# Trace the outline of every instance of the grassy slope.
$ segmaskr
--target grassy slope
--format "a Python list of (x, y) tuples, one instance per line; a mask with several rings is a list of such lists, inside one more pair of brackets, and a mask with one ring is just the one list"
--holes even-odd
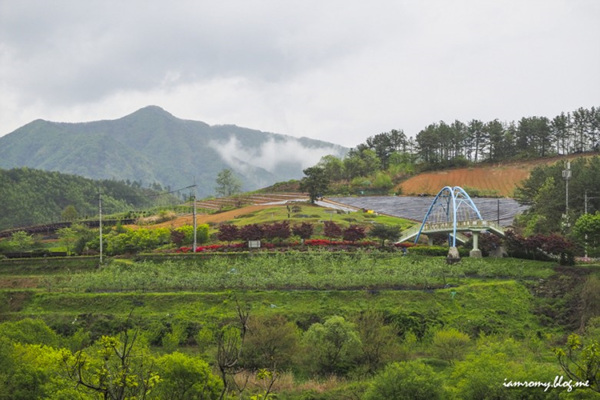
[[(400, 225), (402, 230), (411, 227), (414, 223), (405, 219), (382, 215), (376, 215), (359, 212), (344, 213), (307, 203), (300, 203), (300, 212), (290, 212), (288, 217), (288, 210), (286, 205), (254, 205), (220, 213), (199, 215), (197, 219), (198, 224), (207, 224), (215, 226), (220, 223), (228, 222), (240, 226), (251, 224), (259, 224), (288, 221), (293, 225), (304, 222), (315, 224), (315, 234), (321, 234), (323, 221), (333, 221), (344, 227), (354, 224), (369, 227), (376, 223), (392, 225)], [(178, 227), (184, 225), (191, 225), (193, 221), (192, 214), (177, 217), (173, 220), (149, 227)]]

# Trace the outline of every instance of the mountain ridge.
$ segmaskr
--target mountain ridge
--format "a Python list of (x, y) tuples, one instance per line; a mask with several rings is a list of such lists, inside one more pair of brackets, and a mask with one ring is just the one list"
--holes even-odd
[(202, 197), (212, 195), (216, 176), (223, 168), (231, 168), (243, 182), (243, 190), (254, 190), (274, 183), (302, 177), (302, 169), (314, 165), (323, 155), (343, 156), (349, 149), (338, 145), (314, 139), (300, 138), (230, 125), (209, 125), (204, 122), (178, 118), (160, 107), (152, 105), (144, 107), (118, 119), (81, 122), (56, 122), (37, 119), (0, 138), (0, 167), (5, 169), (27, 167), (73, 174), (93, 179), (109, 179), (139, 181), (146, 185), (158, 183), (165, 187), (181, 187), (190, 185), (195, 180), (198, 184), (198, 195)]

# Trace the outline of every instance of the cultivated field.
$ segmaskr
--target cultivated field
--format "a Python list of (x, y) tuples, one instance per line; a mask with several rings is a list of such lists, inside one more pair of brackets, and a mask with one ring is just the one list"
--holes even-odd
[(540, 165), (551, 164), (569, 159), (581, 157), (581, 154), (565, 157), (557, 157), (519, 162), (497, 164), (437, 171), (425, 172), (408, 179), (399, 185), (404, 195), (416, 195), (423, 194), (436, 195), (443, 186), (460, 186), (466, 189), (475, 189), (485, 195), (495, 195), (503, 197), (513, 197), (514, 191), (518, 184), (527, 179), (534, 168)]

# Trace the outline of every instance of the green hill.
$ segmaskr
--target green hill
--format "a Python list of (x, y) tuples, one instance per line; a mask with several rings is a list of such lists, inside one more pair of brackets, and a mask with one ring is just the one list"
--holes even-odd
[(298, 139), (283, 135), (263, 132), (230, 125), (210, 126), (202, 122), (178, 119), (159, 107), (149, 106), (117, 120), (98, 121), (85, 123), (61, 123), (38, 120), (32, 122), (5, 136), (0, 138), (0, 169), (27, 167), (79, 175), (94, 179), (108, 179), (137, 181), (146, 186), (156, 182), (166, 187), (177, 188), (188, 186), (196, 181), (200, 198), (214, 194), (215, 180), (218, 172), (225, 168), (232, 168), (244, 183), (243, 190), (253, 190), (278, 182), (302, 177), (302, 169), (314, 164), (324, 155), (332, 154), (338, 156), (345, 154), (347, 149), (330, 143), (304, 138)]
[[(62, 221), (64, 210), (69, 206), (73, 206), (79, 217), (94, 216), (98, 214), (98, 191), (102, 191), (103, 209), (107, 214), (149, 207), (157, 204), (159, 198), (167, 199), (163, 196), (157, 196), (157, 191), (140, 187), (136, 184), (107, 180), (97, 181), (73, 175), (23, 168), (7, 170), (0, 169), (0, 202), (2, 210), (0, 214), (0, 230), (15, 227), (20, 227)], [(171, 197), (169, 201), (175, 200)]]

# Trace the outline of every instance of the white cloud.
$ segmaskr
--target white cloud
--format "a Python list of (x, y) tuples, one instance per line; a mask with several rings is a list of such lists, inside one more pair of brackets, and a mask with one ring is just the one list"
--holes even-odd
[(281, 168), (282, 164), (299, 164), (303, 169), (315, 165), (324, 156), (330, 154), (340, 156), (339, 150), (333, 147), (317, 148), (313, 148), (305, 146), (297, 140), (292, 138), (285, 140), (276, 140), (271, 138), (257, 147), (252, 148), (242, 145), (237, 138), (231, 137), (228, 141), (224, 142), (220, 141), (213, 141), (208, 144), (218, 152), (225, 162), (234, 169), (244, 173), (246, 170), (246, 164), (261, 168), (277, 175), (278, 173), (277, 169)]

